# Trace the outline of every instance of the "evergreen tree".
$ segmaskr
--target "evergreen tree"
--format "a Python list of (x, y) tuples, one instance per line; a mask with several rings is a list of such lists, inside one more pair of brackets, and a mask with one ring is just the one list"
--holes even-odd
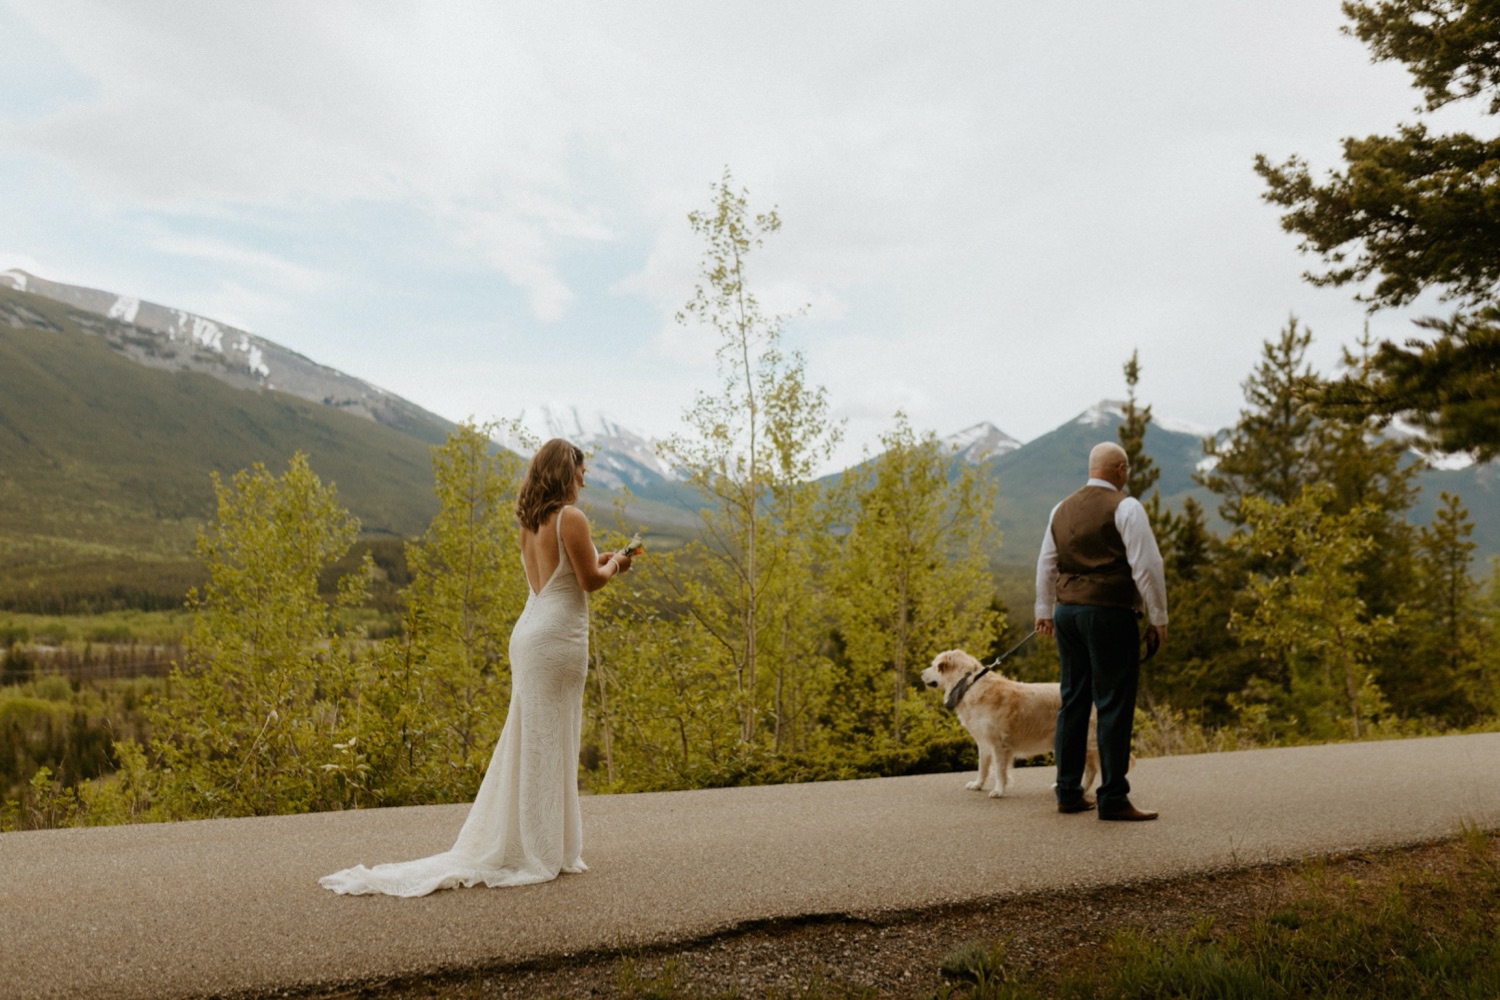
[(1246, 498), (1256, 497), (1284, 504), (1293, 502), (1306, 484), (1316, 481), (1323, 467), (1325, 445), (1322, 425), (1310, 401), (1319, 381), (1304, 360), (1312, 334), (1293, 317), (1276, 340), (1264, 343), (1261, 359), (1251, 376), (1242, 386), (1249, 407), (1241, 412), (1236, 424), (1225, 441), (1205, 440), (1204, 453), (1214, 463), (1208, 471), (1195, 474), (1195, 480), (1222, 497), (1219, 513), (1232, 527), (1245, 523), (1242, 506)]
[[(1462, 133), (1434, 134), (1422, 123), (1399, 126), (1395, 135), (1343, 140), (1344, 169), (1316, 183), (1305, 160), (1294, 156), (1278, 166), (1258, 155), (1255, 169), (1267, 182), (1266, 200), (1287, 209), (1282, 228), (1301, 237), (1300, 250), (1321, 256), (1328, 270), (1307, 277), (1317, 285), (1375, 284), (1357, 297), (1377, 308), (1408, 305), (1428, 288), (1478, 314), (1422, 323), (1437, 335), (1431, 342), (1382, 343), (1366, 367), (1330, 387), (1328, 402), (1334, 412), (1356, 417), (1408, 414), (1429, 431), (1431, 444), (1442, 451), (1474, 451), (1481, 459), (1500, 455), (1500, 339), (1494, 302), (1500, 286), (1500, 214), (1494, 211), (1500, 167), (1500, 139)], [(1480, 99), (1489, 115), (1500, 113), (1500, 11), (1484, 0), (1361, 0), (1343, 4), (1354, 34), (1368, 45), (1376, 61), (1396, 60), (1407, 66), (1430, 114), (1450, 103)]]
[(1370, 734), (1370, 725), (1386, 708), (1372, 668), (1375, 652), (1396, 627), (1390, 616), (1370, 615), (1357, 593), (1355, 566), (1372, 545), (1366, 522), (1379, 511), (1365, 506), (1341, 515), (1332, 511), (1333, 491), (1323, 484), (1308, 487), (1292, 503), (1275, 503), (1254, 496), (1244, 500), (1245, 530), (1232, 537), (1231, 544), (1265, 558), (1291, 559), (1289, 572), (1252, 577), (1248, 590), (1253, 611), (1235, 610), (1230, 624), (1246, 642), (1260, 644), (1281, 654), (1291, 665), (1291, 684), (1283, 704), (1282, 719), (1299, 720), (1310, 734), (1327, 739), (1342, 734), (1360, 738)]
[[(1336, 515), (1364, 509), (1363, 523), (1372, 536), (1351, 570), (1356, 591), (1372, 615), (1394, 617), (1411, 592), (1413, 531), (1405, 518), (1414, 500), (1416, 467), (1405, 459), (1401, 443), (1380, 438), (1372, 421), (1333, 423), (1321, 418), (1314, 405), (1322, 383), (1304, 360), (1312, 335), (1293, 318), (1275, 341), (1264, 344), (1261, 361), (1244, 385), (1247, 407), (1225, 441), (1205, 441), (1205, 452), (1216, 464), (1195, 478), (1225, 498), (1219, 510), (1231, 527), (1231, 540), (1245, 529), (1244, 504), (1251, 499), (1287, 506), (1296, 502), (1306, 488), (1323, 482), (1330, 485), (1329, 509)], [(1250, 576), (1286, 577), (1294, 569), (1293, 555), (1262, 546), (1235, 546), (1227, 550), (1219, 572), (1242, 618), (1251, 614), (1245, 582)], [(1404, 686), (1411, 654), (1409, 630), (1394, 627), (1372, 662), (1377, 677), (1398, 708), (1405, 711)], [(1262, 660), (1256, 673), (1284, 690), (1293, 682), (1290, 666), (1276, 650), (1286, 648), (1269, 645), (1261, 650)], [(1346, 355), (1346, 365), (1358, 363)]]
[(1151, 405), (1138, 406), (1136, 390), (1140, 374), (1137, 350), (1123, 366), (1128, 395), (1123, 410), (1123, 420), (1117, 431), (1120, 443), (1130, 465), (1125, 490), (1146, 505), (1152, 524), (1157, 525), (1160, 511), (1160, 499), (1154, 488), (1161, 471), (1144, 449), (1144, 441), (1152, 414)]
[[(1368, 513), (1363, 522), (1371, 544), (1351, 568), (1356, 580), (1356, 591), (1371, 615), (1390, 617), (1396, 625), (1371, 660), (1377, 680), (1396, 711), (1405, 714), (1418, 709), (1409, 696), (1424, 668), (1415, 648), (1419, 632), (1404, 609), (1419, 599), (1415, 592), (1416, 568), (1414, 563), (1417, 532), (1407, 518), (1418, 491), (1416, 481), (1419, 465), (1409, 457), (1406, 442), (1380, 434), (1375, 419), (1324, 422), (1322, 468), (1318, 480), (1333, 486), (1329, 510), (1341, 514), (1364, 508)], [(1345, 351), (1345, 368), (1355, 368), (1361, 361)], [(1371, 346), (1367, 337), (1361, 340), (1361, 348), (1367, 352)]]
[(1449, 319), (1427, 318), (1416, 320), (1416, 325), (1435, 334), (1429, 341), (1412, 339), (1402, 346), (1382, 342), (1359, 368), (1324, 390), (1323, 405), (1334, 416), (1358, 422), (1371, 417), (1383, 424), (1400, 415), (1424, 431), (1429, 447), (1444, 453), (1470, 452), (1481, 462), (1500, 456), (1500, 309), (1488, 304), (1471, 315), (1456, 314)]
[(1259, 658), (1236, 642), (1227, 627), (1234, 601), (1243, 581), (1243, 565), (1209, 530), (1202, 506), (1193, 497), (1186, 497), (1180, 514), (1171, 519), (1170, 529), (1160, 534), (1171, 614), (1171, 640), (1141, 673), (1142, 699), (1152, 710), (1171, 706), (1207, 723), (1232, 722), (1230, 699), (1242, 691), (1258, 668)]
[(1143, 446), (1153, 410), (1138, 403), (1136, 389), (1141, 375), (1137, 351), (1124, 365), (1127, 396), (1118, 435), (1130, 465), (1126, 486), (1131, 495), (1141, 500), (1162, 549), (1172, 618), (1172, 641), (1141, 675), (1143, 701), (1153, 712), (1171, 707), (1190, 711), (1196, 717), (1222, 715), (1227, 697), (1245, 682), (1245, 672), (1230, 667), (1246, 660), (1225, 632), (1230, 606), (1224, 598), (1233, 591), (1222, 586), (1220, 567), (1214, 563), (1215, 540), (1208, 529), (1202, 508), (1192, 497), (1186, 498), (1180, 517), (1164, 510), (1156, 484), (1161, 472)]
[(1482, 715), (1500, 716), (1500, 640), (1500, 589), (1500, 557), (1491, 557), (1489, 577), (1479, 602), (1479, 622), (1480, 650), (1478, 667), (1479, 683), (1475, 698), (1476, 706)]
[(1460, 723), (1472, 722), (1485, 703), (1481, 656), (1485, 630), (1481, 612), (1479, 586), (1472, 576), (1472, 557), (1477, 546), (1472, 540), (1473, 524), (1460, 498), (1445, 491), (1431, 524), (1420, 530), (1417, 565), (1416, 615), (1420, 642), (1411, 673), (1411, 692), (1406, 696), (1413, 709), (1429, 716)]

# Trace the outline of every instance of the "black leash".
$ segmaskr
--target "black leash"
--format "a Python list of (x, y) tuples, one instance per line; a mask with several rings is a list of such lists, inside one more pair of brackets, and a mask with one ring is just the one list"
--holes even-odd
[(1012, 648), (981, 669), (963, 678), (950, 690), (945, 698), (945, 708), (951, 711), (955, 711), (965, 695), (975, 682), (998, 666), (1007, 658), (1018, 650), (1038, 632), (1034, 629)]

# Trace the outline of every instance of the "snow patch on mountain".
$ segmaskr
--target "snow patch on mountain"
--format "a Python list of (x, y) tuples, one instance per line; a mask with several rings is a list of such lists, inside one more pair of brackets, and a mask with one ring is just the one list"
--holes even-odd
[(1158, 419), (1154, 414), (1150, 422), (1162, 430), (1177, 433), (1185, 434), (1200, 438), (1215, 437), (1218, 432), (1214, 429), (1193, 422), (1171, 418)]
[(1021, 447), (1021, 442), (986, 420), (942, 438), (942, 442), (951, 448), (959, 459), (969, 464), (977, 464), (991, 458), (1006, 454)]
[(168, 334), (175, 339), (179, 337), (192, 341), (218, 353), (223, 353), (223, 329), (217, 322), (180, 310), (172, 310), (175, 316), (175, 320), (169, 329)]
[(1417, 452), (1432, 468), (1444, 471), (1458, 471), (1469, 467), (1475, 464), (1474, 458), (1469, 453), (1447, 454), (1435, 452), (1422, 452)]
[[(1125, 418), (1126, 401), (1105, 399), (1100, 401), (1078, 416), (1075, 421), (1079, 425), (1096, 428), (1109, 427), (1123, 422)], [(1200, 438), (1215, 437), (1219, 431), (1192, 422), (1173, 418), (1163, 418), (1153, 413), (1149, 422), (1157, 428), (1164, 431), (1189, 435)]]
[(0, 280), (13, 289), (20, 291), (27, 291), (28, 285), (28, 276), (26, 272), (14, 269), (0, 272)]
[(1459, 471), (1475, 464), (1472, 455), (1466, 452), (1449, 454), (1426, 447), (1428, 440), (1424, 432), (1418, 427), (1398, 417), (1391, 422), (1384, 431), (1385, 435), (1403, 443), (1411, 453), (1418, 457), (1431, 468), (1444, 471)]
[(1084, 412), (1076, 419), (1076, 423), (1085, 426), (1098, 428), (1109, 426), (1124, 418), (1124, 401), (1102, 400)]
[(126, 296), (118, 296), (107, 314), (108, 318), (120, 320), (127, 323), (134, 323), (141, 304), (139, 299)]
[[(523, 410), (517, 421), (524, 431), (540, 441), (560, 437), (575, 443), (587, 453), (591, 482), (613, 489), (626, 486), (636, 489), (668, 479), (677, 478), (658, 456), (655, 443), (643, 435), (601, 412), (586, 413), (576, 406), (568, 404), (547, 404), (531, 410)], [(506, 434), (499, 443), (526, 456), (533, 450), (514, 435)]]
[(247, 366), (252, 373), (268, 379), (271, 371), (264, 361), (264, 354), (261, 348), (250, 342), (248, 336), (242, 335), (236, 347), (246, 356)]

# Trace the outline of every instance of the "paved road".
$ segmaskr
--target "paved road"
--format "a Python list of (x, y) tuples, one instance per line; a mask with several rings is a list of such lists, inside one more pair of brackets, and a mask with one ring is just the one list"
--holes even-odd
[(1142, 760), (1132, 776), (1137, 804), (1163, 813), (1154, 824), (1101, 823), (1091, 814), (1061, 816), (1052, 809), (1049, 768), (1015, 771), (1011, 794), (999, 801), (962, 789), (963, 775), (939, 775), (803, 785), (593, 797), (584, 799), (585, 855), (593, 870), (539, 886), (448, 891), (418, 900), (337, 896), (317, 886), (317, 876), (350, 865), (403, 859), (446, 850), (465, 816), (465, 805), (0, 835), (0, 997), (181, 997), (406, 974), (702, 937), (752, 920), (899, 911), (1041, 891), (1133, 882), (1345, 851), (1412, 844), (1452, 836), (1465, 823), (1500, 829), (1500, 733)]

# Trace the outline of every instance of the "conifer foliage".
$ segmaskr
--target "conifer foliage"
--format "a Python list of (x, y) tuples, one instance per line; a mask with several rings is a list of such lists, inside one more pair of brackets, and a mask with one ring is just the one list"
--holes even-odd
[[(1394, 135), (1343, 139), (1343, 168), (1318, 183), (1305, 160), (1295, 156), (1278, 165), (1258, 155), (1255, 168), (1267, 183), (1266, 200), (1286, 209), (1282, 227), (1301, 238), (1300, 249), (1321, 257), (1328, 269), (1307, 276), (1315, 285), (1356, 286), (1371, 309), (1407, 305), (1428, 289), (1461, 306), (1451, 318), (1420, 320), (1428, 335), (1401, 343), (1382, 342), (1363, 368), (1327, 388), (1327, 404), (1333, 412), (1360, 420), (1372, 415), (1387, 419), (1404, 413), (1429, 432), (1432, 447), (1447, 452), (1473, 451), (1482, 460), (1500, 455), (1500, 316), (1495, 307), (1500, 285), (1500, 212), (1495, 211), (1500, 174), (1500, 138), (1463, 133), (1435, 134), (1420, 122), (1399, 127)], [(1429, 113), (1456, 102), (1479, 102), (1488, 115), (1500, 114), (1500, 11), (1489, 0), (1361, 0), (1343, 3), (1353, 33), (1370, 48), (1374, 61), (1396, 60), (1407, 67)]]

